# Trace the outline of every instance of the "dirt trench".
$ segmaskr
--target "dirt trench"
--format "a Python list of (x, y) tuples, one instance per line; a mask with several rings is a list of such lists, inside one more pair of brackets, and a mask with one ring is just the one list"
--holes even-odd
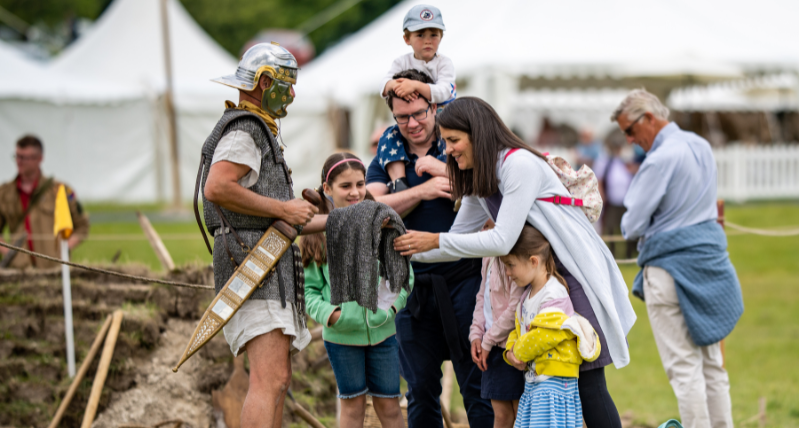
[[(105, 318), (116, 309), (123, 308), (125, 316), (95, 421), (94, 427), (115, 427), (123, 425), (151, 426), (166, 419), (179, 419), (194, 428), (217, 427), (218, 416), (212, 409), (211, 392), (222, 388), (232, 372), (232, 356), (223, 337), (217, 336), (175, 374), (171, 370), (181, 354), (200, 317), (214, 296), (212, 291), (126, 282), (120, 284), (115, 277), (74, 270), (72, 274), (72, 295), (77, 367), (81, 364)], [(0, 271), (0, 427), (47, 426), (70, 384), (66, 368), (62, 293), (60, 277), (57, 272), (30, 272)], [(318, 342), (293, 358), (292, 390), (296, 400), (328, 426), (333, 426), (335, 408), (335, 382), (329, 363), (324, 362), (325, 348)], [(97, 367), (98, 355), (90, 367), (59, 426), (79, 427)], [(170, 279), (201, 284), (212, 284), (212, 273), (208, 268), (191, 266), (166, 276)], [(143, 276), (158, 276), (144, 268), (127, 266), (119, 270)], [(295, 416), (284, 412), (284, 427), (300, 422)]]

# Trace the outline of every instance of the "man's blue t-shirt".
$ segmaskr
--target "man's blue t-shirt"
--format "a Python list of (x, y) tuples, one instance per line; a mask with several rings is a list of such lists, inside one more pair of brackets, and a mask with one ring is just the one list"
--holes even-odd
[[(438, 198), (430, 201), (422, 201), (403, 219), (406, 229), (435, 233), (448, 232), (452, 225), (457, 214), (454, 210), (454, 202), (444, 198)], [(420, 185), (433, 177), (426, 173), (419, 177), (415, 171), (415, 164), (418, 157), (410, 151), (406, 141), (400, 134), (399, 136), (409, 157), (409, 161), (405, 163), (405, 174), (411, 188)], [(460, 262), (434, 263), (424, 263), (412, 262), (414, 274), (427, 273), (433, 273), (446, 276)], [(388, 184), (391, 180), (387, 172), (380, 166), (378, 157), (375, 157), (368, 168), (366, 178), (367, 184), (376, 183)], [(442, 154), (438, 144), (434, 144), (426, 154), (437, 157)]]

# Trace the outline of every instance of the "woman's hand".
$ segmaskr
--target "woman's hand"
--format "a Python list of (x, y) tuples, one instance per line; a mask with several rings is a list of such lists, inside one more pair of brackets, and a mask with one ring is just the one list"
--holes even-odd
[(513, 366), (519, 370), (524, 371), (527, 365), (527, 364), (519, 360), (515, 355), (512, 350), (508, 351), (507, 350), (506, 356)]
[(481, 371), (486, 371), (481, 365), (482, 354), (484, 353), (481, 344), (481, 340), (476, 339), (471, 342), (471, 356), (473, 361)]
[(395, 251), (400, 252), (402, 256), (407, 256), (428, 251), (439, 248), (439, 233), (433, 233), (413, 231), (408, 231), (405, 235), (401, 235), (394, 240), (394, 247)]

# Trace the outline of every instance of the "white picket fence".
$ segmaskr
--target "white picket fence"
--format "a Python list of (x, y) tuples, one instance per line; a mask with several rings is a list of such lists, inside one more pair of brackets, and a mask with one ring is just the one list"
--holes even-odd
[(799, 198), (799, 145), (763, 145), (751, 146), (737, 144), (713, 150), (718, 168), (718, 198), (738, 202), (750, 200)]

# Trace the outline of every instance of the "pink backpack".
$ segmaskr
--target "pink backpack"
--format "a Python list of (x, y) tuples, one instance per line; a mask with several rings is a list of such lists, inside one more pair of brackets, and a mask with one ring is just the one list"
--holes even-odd
[[(603, 202), (598, 189), (598, 182), (593, 170), (584, 164), (578, 171), (574, 171), (570, 164), (562, 158), (558, 156), (552, 156), (547, 153), (542, 153), (547, 158), (547, 162), (570, 193), (569, 197), (561, 196), (557, 196), (546, 198), (538, 198), (538, 200), (562, 205), (569, 205), (581, 207), (588, 220), (592, 223), (596, 222), (599, 218), (601, 213)], [(503, 162), (513, 153), (520, 149), (515, 148), (508, 151), (503, 160)]]

